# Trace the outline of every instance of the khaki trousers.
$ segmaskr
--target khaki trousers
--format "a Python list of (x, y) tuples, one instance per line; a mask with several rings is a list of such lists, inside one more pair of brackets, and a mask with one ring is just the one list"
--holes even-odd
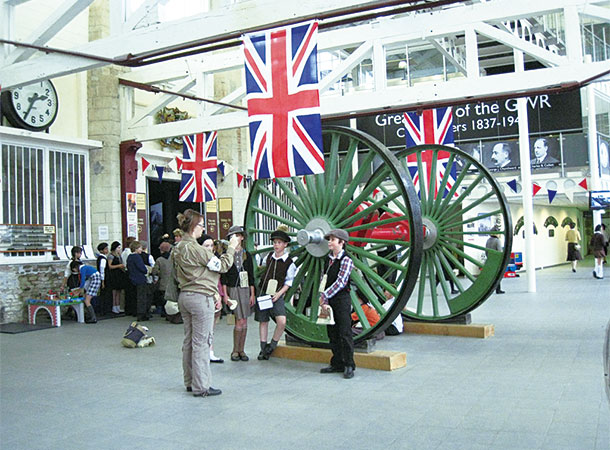
[(183, 353), (183, 371), (185, 387), (192, 387), (193, 394), (199, 394), (209, 389), (211, 382), (210, 359), (210, 346), (213, 340), (214, 308), (214, 297), (195, 292), (181, 291), (178, 301), (184, 324), (185, 335), (182, 349)]

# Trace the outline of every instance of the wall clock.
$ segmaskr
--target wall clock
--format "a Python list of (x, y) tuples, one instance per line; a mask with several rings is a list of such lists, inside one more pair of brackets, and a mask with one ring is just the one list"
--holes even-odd
[(44, 80), (39, 82), (21, 87), (8, 91), (2, 93), (2, 112), (9, 122), (13, 127), (21, 128), (33, 131), (44, 131), (53, 123), (57, 116), (58, 110), (58, 100), (57, 91), (50, 80)]

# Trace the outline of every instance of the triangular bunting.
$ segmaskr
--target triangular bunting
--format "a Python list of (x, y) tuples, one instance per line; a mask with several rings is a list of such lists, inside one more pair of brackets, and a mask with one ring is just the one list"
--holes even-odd
[(566, 191), (565, 194), (571, 203), (573, 203), (574, 195), (573, 191), (569, 190), (571, 191)]
[(177, 168), (177, 163), (175, 158), (168, 162), (167, 166), (167, 171), (171, 173), (175, 173), (178, 171)]
[(516, 193), (517, 193), (517, 181), (518, 180), (514, 179), (508, 182), (507, 181), (508, 186)]
[(578, 185), (582, 187), (583, 189), (588, 190), (588, 187), (586, 177), (578, 184)]
[(548, 192), (549, 204), (551, 204), (556, 195), (557, 191), (555, 190), (547, 189)]
[(541, 187), (541, 186), (536, 183), (533, 183), (532, 188), (533, 186), (533, 196), (534, 196), (540, 191)]
[(225, 175), (225, 165), (224, 161), (219, 161), (217, 167), (217, 168), (224, 177)]
[(381, 189), (376, 188), (374, 189), (372, 194), (373, 198), (382, 191), (379, 190)]
[(180, 172), (182, 171), (183, 163), (183, 162), (182, 158), (178, 157), (176, 157), (177, 171)]
[(143, 157), (141, 158), (142, 168), (142, 172), (145, 172), (148, 167), (150, 166), (150, 162)]
[(244, 176), (238, 173), (237, 174), (237, 186), (240, 187), (243, 179), (244, 177)]
[(163, 182), (162, 181), (164, 170), (165, 169), (164, 166), (159, 166), (158, 164), (155, 168), (157, 172), (158, 176), (158, 177), (159, 182)]

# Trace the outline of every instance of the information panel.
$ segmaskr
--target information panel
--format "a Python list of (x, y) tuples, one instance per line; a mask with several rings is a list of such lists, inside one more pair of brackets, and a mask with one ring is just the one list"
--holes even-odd
[(55, 234), (56, 230), (54, 225), (10, 224), (0, 224), (0, 252), (6, 253), (17, 252), (50, 252), (55, 251)]

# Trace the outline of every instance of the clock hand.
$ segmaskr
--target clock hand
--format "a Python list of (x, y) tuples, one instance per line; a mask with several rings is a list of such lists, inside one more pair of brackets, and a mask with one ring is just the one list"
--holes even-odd
[(29, 107), (24, 116), (24, 120), (26, 120), (28, 115), (34, 107), (34, 104), (39, 100), (46, 100), (48, 97), (46, 95), (40, 96), (37, 95), (39, 94), (35, 92), (33, 96), (28, 98), (29, 103), (30, 103)]
[(26, 120), (33, 107), (34, 104), (38, 98), (39, 98), (37, 93), (33, 93), (35, 94), (33, 96), (28, 98), (29, 106), (24, 115), (24, 120)]

